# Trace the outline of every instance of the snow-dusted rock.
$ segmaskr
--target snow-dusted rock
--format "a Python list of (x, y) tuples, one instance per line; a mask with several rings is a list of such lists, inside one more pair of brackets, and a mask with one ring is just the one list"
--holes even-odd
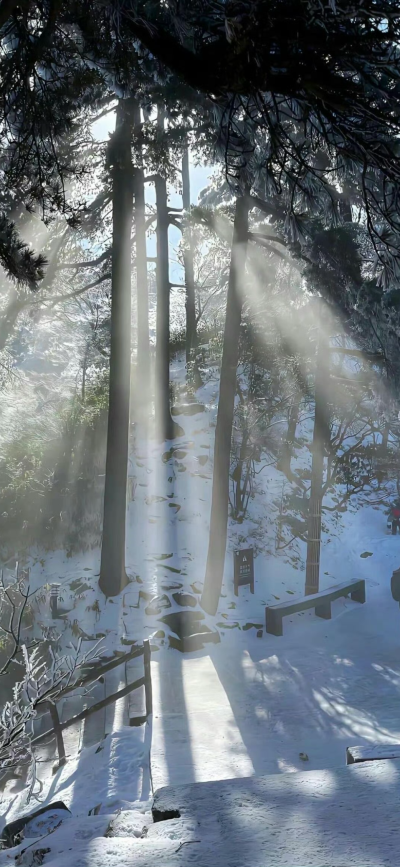
[(189, 786), (167, 787), (156, 792), (154, 803), (154, 816), (158, 819), (178, 812), (182, 818), (174, 820), (174, 834), (181, 824), (181, 834), (185, 832), (189, 822), (195, 823), (201, 843), (189, 847), (183, 860), (207, 867), (217, 864), (232, 867), (290, 867), (339, 867), (376, 867), (380, 865), (397, 867), (400, 848), (400, 826), (398, 820), (400, 808), (400, 759), (367, 763), (321, 771), (301, 772), (194, 784)]
[(140, 838), (146, 836), (147, 832), (153, 821), (151, 811), (147, 811), (143, 813), (137, 810), (126, 810), (118, 813), (111, 821), (107, 834), (108, 837), (123, 837)]

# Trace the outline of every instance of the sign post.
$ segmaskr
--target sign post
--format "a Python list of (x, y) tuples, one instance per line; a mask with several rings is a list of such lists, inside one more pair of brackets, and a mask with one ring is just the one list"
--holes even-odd
[(254, 573), (253, 550), (251, 547), (250, 549), (238, 550), (234, 552), (234, 592), (237, 597), (239, 586), (245, 586), (250, 585), (250, 592), (254, 595)]
[(53, 583), (50, 588), (50, 608), (52, 616), (52, 619), (57, 619), (58, 615), (58, 599), (59, 589), (60, 585)]

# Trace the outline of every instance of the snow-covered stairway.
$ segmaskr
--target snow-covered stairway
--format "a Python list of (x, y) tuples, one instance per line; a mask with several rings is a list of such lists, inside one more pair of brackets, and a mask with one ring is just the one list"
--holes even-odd
[[(397, 819), (400, 808), (400, 760), (388, 760), (319, 771), (300, 772), (194, 784), (190, 786), (167, 787), (156, 792), (152, 806), (152, 817), (146, 804), (133, 806), (115, 813), (82, 818), (68, 818), (47, 840), (48, 851), (43, 854), (44, 862), (33, 859), (40, 857), (35, 841), (20, 863), (27, 867), (43, 862), (46, 867), (155, 867), (187, 867), (188, 862), (199, 867), (258, 867), (339, 867), (398, 867), (400, 828)], [(0, 867), (8, 863), (1, 853)], [(8, 857), (16, 850), (8, 850)]]
[[(27, 867), (45, 863), (57, 864), (63, 861), (71, 867), (86, 863), (87, 858), (101, 849), (103, 854), (101, 865), (108, 865), (108, 849), (117, 854), (116, 863), (125, 863), (119, 860), (141, 837), (145, 838), (152, 823), (149, 763), (149, 750), (151, 731), (151, 721), (140, 727), (123, 727), (115, 728), (98, 744), (82, 749), (81, 753), (70, 759), (54, 776), (48, 764), (46, 774), (43, 766), (41, 784), (36, 786), (35, 795), (29, 797), (26, 786), (16, 797), (14, 784), (7, 807), (2, 816), (2, 827), (22, 817), (31, 816), (40, 808), (40, 815), (32, 817), (24, 828), (22, 841), (16, 840), (13, 848), (0, 851), (0, 867), (16, 862)], [(67, 809), (51, 806), (60, 801)], [(0, 797), (1, 805), (5, 806), (4, 797)], [(50, 809), (46, 812), (42, 812), (46, 804)]]

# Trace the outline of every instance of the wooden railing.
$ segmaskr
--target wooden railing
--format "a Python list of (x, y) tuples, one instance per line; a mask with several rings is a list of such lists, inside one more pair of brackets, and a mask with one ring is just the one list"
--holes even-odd
[(119, 656), (102, 665), (94, 665), (87, 674), (63, 691), (62, 698), (69, 694), (94, 683), (102, 678), (109, 671), (135, 658), (144, 656), (144, 675), (116, 692), (87, 708), (65, 721), (60, 721), (57, 704), (53, 702), (48, 702), (47, 707), (51, 717), (52, 727), (32, 740), (32, 746), (35, 746), (52, 736), (56, 738), (58, 757), (58, 766), (60, 767), (66, 763), (65, 745), (62, 732), (67, 728), (83, 720), (113, 703), (126, 696), (133, 691), (143, 686), (145, 690), (145, 715), (135, 717), (130, 721), (130, 725), (140, 725), (145, 723), (152, 712), (151, 653), (149, 641), (145, 640), (142, 646), (136, 647), (128, 653)]

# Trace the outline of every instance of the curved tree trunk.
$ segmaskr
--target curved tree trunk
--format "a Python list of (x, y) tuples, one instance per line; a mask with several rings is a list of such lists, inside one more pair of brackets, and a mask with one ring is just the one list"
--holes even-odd
[(245, 264), (247, 249), (249, 203), (247, 197), (239, 197), (236, 204), (231, 262), (228, 289), (225, 327), (224, 334), (217, 422), (215, 434), (214, 463), (209, 543), (204, 587), (201, 602), (202, 607), (210, 614), (216, 614), (222, 586), (226, 547), (229, 500), (229, 479), (231, 442), (239, 349), (240, 326), (244, 297)]
[(107, 597), (117, 595), (126, 584), (125, 555), (126, 496), (128, 456), (131, 355), (131, 242), (133, 199), (133, 170), (131, 152), (131, 137), (133, 118), (132, 100), (123, 100), (118, 104), (116, 128), (112, 146), (113, 210), (112, 280), (109, 402), (103, 530), (100, 577), (100, 588)]

